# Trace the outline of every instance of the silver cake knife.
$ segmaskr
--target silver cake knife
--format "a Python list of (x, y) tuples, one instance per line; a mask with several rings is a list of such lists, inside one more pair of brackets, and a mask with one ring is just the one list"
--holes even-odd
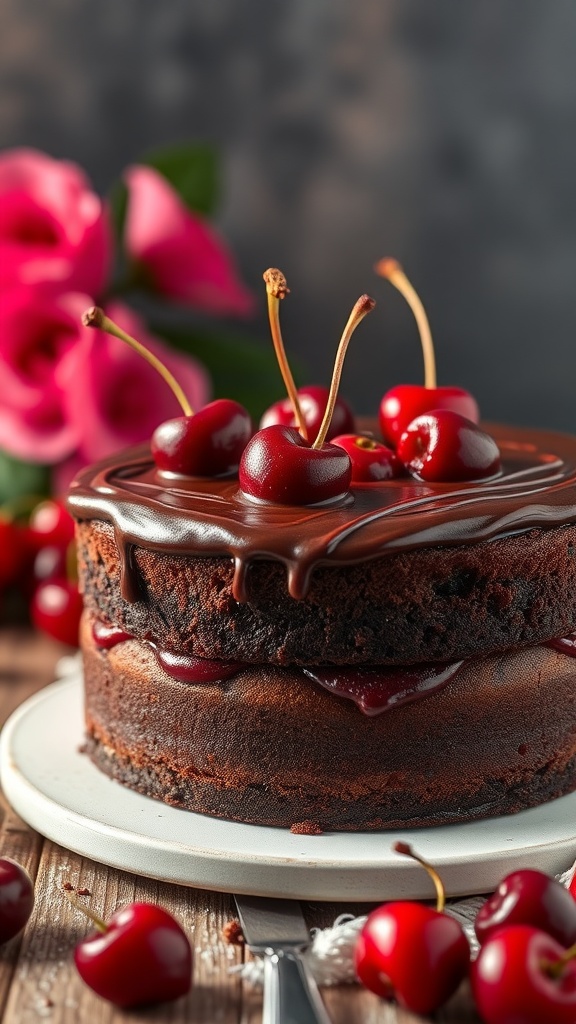
[(244, 935), (250, 950), (264, 957), (264, 999), (262, 1024), (331, 1024), (327, 1014), (314, 980), (309, 974), (301, 955), (310, 942), (310, 936), (299, 903), (290, 900), (236, 895), (235, 899)]

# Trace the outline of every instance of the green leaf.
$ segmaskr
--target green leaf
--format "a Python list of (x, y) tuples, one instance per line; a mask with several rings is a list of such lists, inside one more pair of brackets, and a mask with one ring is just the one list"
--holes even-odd
[(0, 505), (31, 495), (40, 497), (50, 494), (50, 472), (47, 466), (28, 463), (16, 459), (0, 449)]
[(218, 204), (220, 189), (218, 158), (216, 152), (211, 147), (201, 144), (189, 144), (159, 150), (145, 156), (142, 162), (155, 168), (170, 182), (184, 202), (190, 209), (207, 216), (214, 213)]
[[(208, 370), (212, 379), (215, 397), (226, 397), (234, 399), (243, 404), (256, 420), (272, 402), (286, 396), (279, 368), (272, 348), (231, 332), (190, 331), (154, 326), (154, 332), (162, 336), (176, 347), (188, 352), (200, 361)], [(301, 375), (300, 369), (291, 358), (291, 365), (296, 379)]]

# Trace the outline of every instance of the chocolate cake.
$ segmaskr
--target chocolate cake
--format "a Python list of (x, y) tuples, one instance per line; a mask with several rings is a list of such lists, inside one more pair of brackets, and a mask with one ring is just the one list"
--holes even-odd
[(353, 487), (342, 500), (324, 506), (294, 507), (254, 502), (240, 492), (237, 479), (172, 478), (156, 470), (148, 446), (125, 452), (79, 474), (68, 501), (76, 518), (80, 573), (85, 602), (82, 638), (85, 672), (87, 750), (98, 767), (121, 783), (152, 797), (199, 812), (260, 824), (346, 830), (432, 825), (518, 811), (571, 791), (576, 785), (576, 629), (576, 437), (494, 427), (504, 466), (499, 478), (481, 483), (429, 484), (408, 477)]

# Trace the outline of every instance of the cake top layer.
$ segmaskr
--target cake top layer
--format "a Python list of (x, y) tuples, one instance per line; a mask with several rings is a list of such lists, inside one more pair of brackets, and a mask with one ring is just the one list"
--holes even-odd
[(174, 554), (233, 558), (235, 564), (234, 597), (241, 602), (245, 597), (245, 573), (252, 559), (276, 560), (287, 566), (289, 593), (295, 598), (304, 598), (310, 576), (316, 566), (355, 564), (400, 551), (426, 547), (472, 544), (536, 528), (548, 528), (576, 521), (576, 437), (556, 433), (505, 427), (490, 427), (502, 455), (502, 474), (491, 481), (433, 485), (408, 477), (372, 484), (353, 484), (349, 494), (337, 502), (320, 506), (297, 507), (257, 502), (241, 493), (237, 478), (217, 479), (170, 477), (157, 471), (147, 446), (130, 449), (82, 471), (74, 481), (67, 501), (76, 519), (101, 519), (112, 523), (123, 562), (123, 589), (126, 597), (133, 600), (130, 567), (130, 551), (133, 545)]

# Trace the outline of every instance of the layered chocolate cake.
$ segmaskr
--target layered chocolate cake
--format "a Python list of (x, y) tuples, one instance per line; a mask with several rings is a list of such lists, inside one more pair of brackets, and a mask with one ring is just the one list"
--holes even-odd
[(82, 645), (85, 669), (87, 750), (98, 767), (124, 785), (183, 808), (247, 822), (297, 828), (353, 830), (432, 825), (519, 811), (576, 788), (576, 623), (576, 437), (517, 429), (493, 428), (503, 461), (500, 476), (483, 482), (428, 483), (406, 476), (372, 484), (352, 484), (345, 496), (322, 505), (293, 506), (255, 501), (241, 492), (237, 477), (218, 479), (173, 477), (156, 469), (148, 446), (126, 452), (81, 473), (73, 486), (68, 503), (77, 520), (80, 577), (85, 599)]

